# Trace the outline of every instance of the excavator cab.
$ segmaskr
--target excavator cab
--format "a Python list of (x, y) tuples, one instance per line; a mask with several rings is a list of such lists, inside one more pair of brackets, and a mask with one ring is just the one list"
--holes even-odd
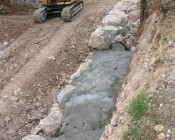
[(70, 22), (75, 19), (80, 12), (83, 8), (83, 0), (39, 0), (40, 7), (34, 12), (34, 21), (37, 23), (41, 23), (45, 21), (48, 14), (55, 13), (61, 13), (61, 16), (64, 21), (69, 22)]

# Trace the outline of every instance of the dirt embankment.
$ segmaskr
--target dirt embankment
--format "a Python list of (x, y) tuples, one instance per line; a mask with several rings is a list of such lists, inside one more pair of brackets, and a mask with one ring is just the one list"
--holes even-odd
[[(117, 140), (122, 140), (125, 133), (129, 128), (133, 127), (134, 123), (130, 125), (131, 117), (128, 113), (128, 107), (131, 100), (139, 93), (143, 91), (147, 93), (151, 101), (152, 106), (155, 114), (155, 121), (153, 126), (149, 126), (149, 132), (145, 128), (143, 132), (135, 130), (132, 132), (138, 134), (142, 133), (143, 135), (139, 136), (138, 140), (152, 139), (165, 140), (163, 139), (171, 140), (175, 139), (175, 126), (174, 122), (175, 114), (175, 100), (174, 96), (175, 94), (174, 90), (175, 84), (175, 56), (174, 58), (175, 50), (175, 27), (174, 23), (175, 21), (174, 10), (169, 10), (164, 13), (159, 8), (161, 7), (156, 5), (153, 14), (145, 21), (141, 36), (138, 43), (137, 47), (132, 56), (132, 60), (130, 64), (130, 70), (123, 84), (123, 88), (120, 96), (117, 100), (116, 107), (116, 111), (114, 111), (113, 117), (110, 124), (106, 128), (100, 140), (112, 140), (117, 138)], [(164, 128), (155, 132), (155, 125)], [(133, 140), (133, 136), (128, 136), (127, 139)]]
[(35, 7), (36, 9), (39, 5), (38, 0), (29, 0), (25, 1), (19, 0), (0, 0), (0, 14), (12, 14), (16, 13), (17, 14), (28, 14), (32, 12)]

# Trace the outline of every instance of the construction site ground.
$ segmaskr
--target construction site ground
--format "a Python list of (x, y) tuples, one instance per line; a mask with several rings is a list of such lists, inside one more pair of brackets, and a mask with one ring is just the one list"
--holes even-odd
[(45, 117), (48, 113), (54, 102), (56, 102), (56, 98), (58, 91), (62, 89), (67, 83), (70, 77), (84, 60), (91, 50), (87, 47), (90, 36), (92, 32), (100, 23), (105, 14), (113, 7), (117, 0), (111, 0), (107, 1), (103, 0), (99, 0), (95, 1), (89, 1), (85, 4), (85, 8), (75, 21), (68, 23), (64, 22), (58, 15), (50, 15), (44, 24), (35, 24), (33, 21), (33, 14), (21, 15), (0, 15), (0, 129), (0, 140), (17, 140), (30, 133), (35, 126), (38, 125), (39, 120)]

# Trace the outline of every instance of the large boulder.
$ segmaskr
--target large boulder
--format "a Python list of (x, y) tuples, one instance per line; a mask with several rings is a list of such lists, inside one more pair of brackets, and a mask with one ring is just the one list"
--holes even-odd
[(89, 42), (89, 46), (93, 48), (100, 49), (109, 49), (110, 42), (112, 41), (109, 36), (104, 36), (105, 32), (102, 28), (97, 28), (95, 32), (92, 33), (91, 38)]
[(89, 42), (89, 46), (92, 48), (99, 49), (109, 49), (112, 44), (115, 43), (115, 37), (119, 35), (124, 35), (127, 31), (127, 29), (122, 27), (123, 26), (118, 26), (116, 27), (112, 25), (108, 25), (110, 26), (101, 26), (96, 29), (95, 32), (92, 33), (91, 38)]
[(121, 26), (125, 28), (126, 28), (128, 21), (128, 15), (121, 11), (117, 10), (115, 10), (113, 9), (110, 13), (110, 14), (104, 17), (102, 21), (102, 25), (105, 26), (109, 26), (111, 25), (115, 27)]

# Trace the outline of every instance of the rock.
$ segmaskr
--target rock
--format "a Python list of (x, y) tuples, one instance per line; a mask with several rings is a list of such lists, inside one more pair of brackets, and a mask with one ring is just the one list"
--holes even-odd
[(102, 25), (95, 30), (96, 31), (92, 33), (91, 38), (89, 42), (89, 47), (97, 49), (110, 49), (110, 45), (117, 42), (122, 42), (123, 40), (123, 36), (125, 36), (129, 30), (127, 24), (128, 26), (128, 16), (124, 11), (120, 9), (115, 8), (109, 12), (109, 15), (105, 16), (102, 21)]
[(168, 128), (167, 134), (171, 134), (171, 130), (169, 129)]
[(37, 127), (34, 128), (31, 133), (32, 135), (36, 135), (40, 133), (38, 132), (41, 132), (42, 129), (37, 126)]
[(161, 125), (156, 125), (155, 127), (154, 125), (154, 130), (158, 133), (163, 131), (164, 129), (165, 128)]
[(103, 26), (98, 27), (103, 31), (103, 34), (101, 35), (105, 35), (110, 37), (110, 36), (114, 37), (118, 35), (125, 35), (127, 31), (126, 28), (124, 28), (121, 26), (116, 27), (111, 25), (110, 26), (106, 26), (102, 27)]
[[(109, 49), (110, 43), (108, 45), (108, 42), (104, 41), (107, 39), (105, 37), (101, 35), (97, 32), (93, 32), (91, 36), (91, 38), (89, 42), (89, 46), (93, 48), (100, 49)], [(110, 40), (109, 40), (110, 42), (112, 41)]]
[(92, 33), (91, 38), (89, 42), (89, 46), (96, 49), (109, 49), (111, 44), (115, 43), (116, 42), (122, 42), (123, 37), (121, 36), (125, 34), (126, 34), (127, 30), (127, 29), (122, 27), (122, 26), (115, 27), (115, 26), (110, 25), (108, 26), (101, 27), (103, 26), (101, 26), (96, 29), (95, 32)]
[(38, 108), (42, 105), (41, 104), (40, 102), (37, 102), (33, 104)]
[(159, 107), (161, 108), (165, 105), (162, 104), (160, 104)]
[(38, 44), (39, 42), (38, 38), (37, 40), (36, 38), (33, 42), (34, 44)]
[(47, 117), (40, 121), (39, 125), (36, 127), (40, 128), (41, 128), (41, 130), (48, 136), (52, 136), (50, 137), (57, 135), (57, 134), (61, 128), (62, 118), (62, 113), (59, 107), (58, 108), (58, 104), (54, 104), (49, 115)]
[(8, 42), (4, 42), (4, 45), (7, 46), (8, 44)]
[(39, 111), (43, 114), (46, 114), (47, 112), (47, 108), (43, 108)]
[(10, 116), (7, 116), (3, 119), (7, 122), (11, 121), (11, 120)]
[[(15, 89), (13, 93), (15, 95), (13, 96), (18, 96), (21, 92), (21, 88), (16, 88), (18, 89)], [(13, 79), (14, 81), (14, 78)], [(11, 78), (11, 80), (12, 80), (12, 79)]]
[(136, 51), (136, 47), (131, 47), (131, 51), (134, 52)]
[(51, 56), (49, 57), (47, 58), (54, 61), (57, 59), (53, 56)]
[(66, 98), (66, 96), (69, 96), (70, 92), (74, 90), (76, 88), (74, 86), (68, 85), (58, 94), (57, 99), (57, 101), (60, 107), (63, 108), (65, 107), (63, 106), (62, 105), (63, 100), (64, 102), (64, 98)]
[(166, 139), (170, 139), (171, 135), (171, 130), (169, 128), (166, 135)]
[(113, 127), (112, 127), (109, 125), (105, 127), (105, 131), (104, 132), (106, 136), (110, 136), (113, 132)]
[(117, 35), (115, 38), (115, 42), (118, 42), (119, 43), (123, 41), (123, 39), (122, 35)]
[(119, 43), (115, 43), (111, 45), (112, 50), (115, 51), (125, 51), (125, 47), (121, 44)]
[(118, 9), (112, 9), (109, 13), (110, 15), (114, 15), (112, 14), (117, 15), (118, 13), (122, 13), (123, 14), (124, 13), (125, 15), (125, 12)]
[(112, 117), (111, 122), (111, 123), (113, 126), (117, 126), (118, 120), (118, 114), (116, 114)]
[(111, 26), (111, 25), (115, 27), (122, 26), (120, 27), (125, 27), (126, 29), (128, 22), (128, 18), (127, 14), (126, 14), (123, 12), (119, 12), (118, 14), (114, 15), (115, 14), (107, 15), (107, 16), (103, 18), (102, 23), (103, 26)]
[(160, 140), (165, 140), (165, 134), (163, 133), (161, 133), (157, 135), (157, 139)]
[(114, 10), (115, 9), (123, 11), (129, 10), (128, 9), (130, 5), (128, 3), (130, 2), (118, 2), (116, 6), (115, 4)]
[(12, 97), (11, 98), (12, 101), (17, 102), (19, 101), (19, 98), (14, 96)]
[(139, 10), (138, 6), (134, 4), (134, 5), (128, 7), (128, 11), (132, 12), (136, 12), (135, 11), (137, 12)]
[(21, 139), (24, 140), (47, 140), (43, 137), (38, 135), (29, 135), (23, 138)]
[(0, 51), (0, 60), (4, 60), (9, 57), (9, 52), (4, 51)]
[(170, 139), (171, 135), (169, 134), (167, 134), (166, 137), (166, 139)]

